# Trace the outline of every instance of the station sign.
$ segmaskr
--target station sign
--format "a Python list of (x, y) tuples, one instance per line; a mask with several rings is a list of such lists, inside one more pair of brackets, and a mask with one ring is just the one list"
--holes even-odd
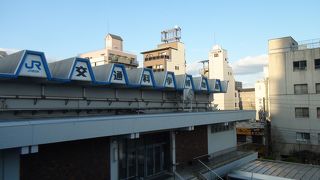
[(74, 67), (71, 78), (71, 80), (76, 80), (87, 81), (91, 81), (91, 76), (88, 66), (87, 62), (77, 61), (76, 60)]
[(207, 82), (205, 78), (202, 78), (201, 83), (201, 90), (208, 90), (208, 87)]
[(43, 77), (43, 78), (47, 77), (46, 72), (46, 70), (44, 66), (43, 62), (41, 58), (42, 57), (38, 55), (28, 54), (27, 54), (23, 63), (21, 66), (21, 70), (20, 71), (19, 76), (38, 77)]
[(165, 87), (174, 88), (175, 87), (174, 83), (174, 79), (173, 74), (170, 74), (168, 72), (165, 80)]
[(150, 71), (144, 70), (141, 77), (141, 83), (139, 84), (146, 86), (153, 86), (152, 78), (151, 75)]
[(185, 81), (185, 87), (183, 88), (190, 89), (192, 88), (192, 80), (190, 76), (186, 76)]
[(111, 79), (110, 83), (111, 81), (111, 83), (122, 84), (126, 84), (126, 82), (123, 70), (121, 67), (115, 66), (114, 66), (111, 76), (112, 76)]

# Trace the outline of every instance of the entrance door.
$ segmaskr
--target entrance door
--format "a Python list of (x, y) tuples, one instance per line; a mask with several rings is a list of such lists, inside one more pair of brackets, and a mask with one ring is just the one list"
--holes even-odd
[(151, 145), (147, 146), (146, 151), (146, 175), (149, 176), (162, 172), (164, 169), (164, 156), (163, 145), (161, 144), (157, 144), (155, 145)]

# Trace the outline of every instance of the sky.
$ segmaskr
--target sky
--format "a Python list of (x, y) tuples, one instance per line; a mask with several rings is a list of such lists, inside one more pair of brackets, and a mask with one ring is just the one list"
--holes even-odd
[(187, 67), (189, 73), (197, 74), (201, 65), (197, 62), (208, 58), (208, 53), (214, 44), (219, 44), (228, 51), (229, 61), (233, 69), (236, 80), (244, 82), (244, 87), (253, 87), (256, 80), (263, 78), (262, 67), (267, 65), (267, 44), (269, 39), (287, 36), (291, 36), (298, 41), (320, 38), (320, 10), (320, 0), (295, 1), (291, 0), (270, 0), (266, 1), (260, 0), (225, 0), (221, 1), (213, 0), (92, 0), (55, 0), (51, 1), (39, 0), (0, 0), (0, 49), (11, 52), (24, 49), (35, 50), (45, 52), (47, 59), (50, 61), (68, 58), (86, 52), (104, 48), (104, 38), (107, 33), (119, 34), (124, 40), (124, 50), (138, 54), (138, 61), (143, 61), (140, 52), (153, 49), (161, 42), (160, 31), (172, 28), (177, 25), (182, 28), (182, 42), (185, 43)]

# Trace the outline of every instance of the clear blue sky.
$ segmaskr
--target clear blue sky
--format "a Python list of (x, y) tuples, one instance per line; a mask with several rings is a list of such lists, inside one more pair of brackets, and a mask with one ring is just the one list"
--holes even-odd
[[(248, 0), (221, 1), (211, 0), (100, 0), (54, 0), (50, 1), (40, 0), (0, 0), (0, 48), (23, 49), (37, 50), (45, 52), (47, 56), (55, 58), (65, 58), (92, 50), (102, 49), (104, 45), (103, 38), (108, 32), (123, 36), (125, 50), (137, 53), (154, 48), (160, 41), (160, 31), (178, 25), (182, 28), (182, 40), (186, 46), (186, 54), (188, 63), (207, 58), (209, 50), (215, 42), (221, 44), (229, 53), (231, 63), (247, 56), (255, 56), (267, 53), (267, 39), (291, 35), (298, 41), (309, 39), (320, 38), (320, 9), (320, 0), (301, 1), (273, 0), (268, 1)], [(137, 60), (142, 60), (140, 55)]]

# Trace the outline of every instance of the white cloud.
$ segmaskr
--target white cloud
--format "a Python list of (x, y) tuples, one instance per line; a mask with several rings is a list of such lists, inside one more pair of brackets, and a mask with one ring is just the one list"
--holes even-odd
[(236, 61), (231, 64), (234, 74), (238, 75), (253, 74), (261, 72), (263, 72), (263, 67), (267, 65), (268, 63), (268, 56), (265, 54), (261, 55), (255, 56), (248, 56), (244, 58), (242, 58)]
[(192, 75), (195, 76), (200, 74), (200, 70), (202, 69), (202, 63), (196, 62), (191, 62), (193, 63), (188, 63), (186, 69), (187, 73)]
[(16, 52), (20, 50), (14, 49), (4, 48), (0, 48), (0, 51), (4, 51), (8, 54), (11, 54)]

